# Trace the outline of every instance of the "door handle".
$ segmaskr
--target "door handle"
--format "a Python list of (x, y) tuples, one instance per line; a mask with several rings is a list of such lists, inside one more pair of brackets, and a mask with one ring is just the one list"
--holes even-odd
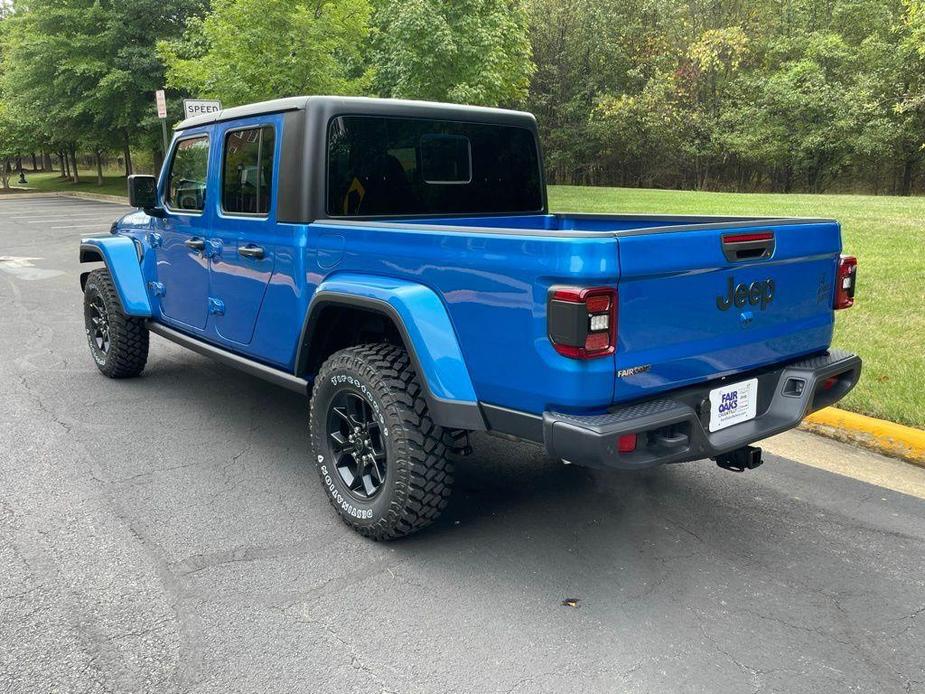
[(184, 243), (188, 248), (201, 252), (205, 249), (205, 242), (202, 238), (196, 237), (192, 237), (192, 238), (185, 240)]
[(238, 248), (238, 254), (245, 257), (257, 259), (261, 259), (264, 257), (265, 253), (263, 248), (249, 243), (248, 245)]

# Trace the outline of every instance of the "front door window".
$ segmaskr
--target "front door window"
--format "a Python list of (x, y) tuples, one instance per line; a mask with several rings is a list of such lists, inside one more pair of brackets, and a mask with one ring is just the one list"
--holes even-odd
[(183, 140), (178, 143), (171, 164), (168, 182), (166, 200), (168, 207), (175, 211), (186, 212), (199, 212), (204, 209), (208, 166), (209, 144), (207, 135)]

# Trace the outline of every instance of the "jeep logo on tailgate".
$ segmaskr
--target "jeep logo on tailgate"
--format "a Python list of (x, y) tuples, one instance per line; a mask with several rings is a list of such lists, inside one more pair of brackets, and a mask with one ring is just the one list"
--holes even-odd
[(736, 285), (734, 279), (730, 275), (725, 296), (721, 295), (716, 297), (716, 305), (719, 310), (726, 311), (733, 305), (740, 308), (747, 304), (758, 305), (763, 310), (773, 301), (775, 290), (775, 282), (771, 279), (756, 281), (748, 285), (741, 283)]

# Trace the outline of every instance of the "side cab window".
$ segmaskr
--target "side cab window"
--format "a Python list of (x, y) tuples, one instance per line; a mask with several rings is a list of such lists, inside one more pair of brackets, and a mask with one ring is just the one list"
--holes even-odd
[(275, 133), (273, 126), (263, 125), (231, 130), (225, 134), (222, 170), (221, 196), (223, 212), (236, 215), (267, 216), (271, 204), (274, 167)]
[(200, 212), (204, 209), (207, 183), (209, 151), (209, 139), (206, 134), (180, 140), (176, 145), (170, 165), (166, 189), (165, 202), (168, 208), (174, 211), (191, 213)]

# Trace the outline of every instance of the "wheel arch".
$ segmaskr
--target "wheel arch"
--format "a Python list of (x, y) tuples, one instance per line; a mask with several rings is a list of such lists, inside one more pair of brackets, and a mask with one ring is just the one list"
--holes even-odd
[[(150, 317), (152, 312), (141, 267), (139, 262), (137, 249), (133, 239), (122, 236), (93, 237), (82, 239), (79, 252), (79, 262), (84, 263), (102, 262), (106, 266), (115, 285), (123, 311), (127, 315), (145, 317)], [(89, 271), (80, 274), (80, 287), (84, 291)]]
[(402, 292), (393, 280), (385, 284), (352, 279), (320, 284), (310, 304), (303, 327), (296, 362), (296, 376), (312, 377), (326, 358), (340, 349), (376, 339), (399, 344), (405, 348), (421, 381), (432, 419), (443, 427), (470, 430), (485, 430), (486, 426), (452, 326), (441, 301), (429, 288), (411, 283), (401, 283)]

